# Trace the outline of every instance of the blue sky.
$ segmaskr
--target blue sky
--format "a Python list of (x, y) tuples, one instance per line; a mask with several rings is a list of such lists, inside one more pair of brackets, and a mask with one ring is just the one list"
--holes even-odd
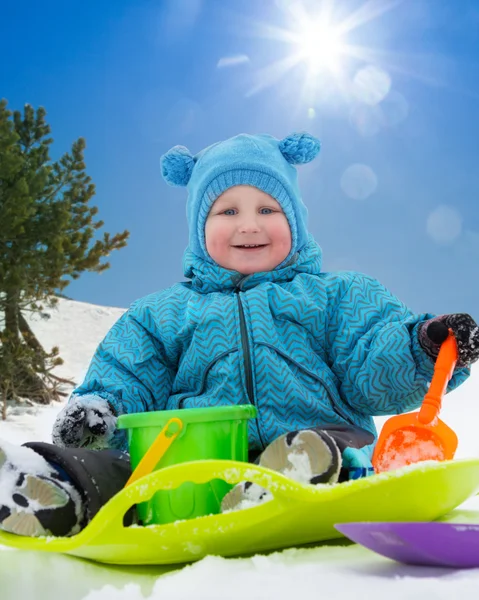
[[(466, 311), (479, 318), (479, 6), (476, 0), (407, 0), (400, 2), (312, 1), (256, 0), (116, 0), (71, 2), (27, 0), (3, 6), (0, 27), (0, 93), (14, 110), (28, 103), (46, 108), (55, 141), (53, 153), (58, 155), (69, 149), (76, 137), (87, 138), (86, 169), (98, 188), (94, 200), (110, 234), (128, 228), (132, 234), (127, 248), (111, 255), (111, 269), (100, 275), (87, 273), (65, 290), (70, 297), (87, 302), (124, 307), (137, 298), (183, 280), (182, 257), (187, 241), (184, 189), (169, 188), (161, 179), (159, 159), (172, 145), (183, 144), (195, 153), (211, 143), (242, 132), (266, 132), (281, 138), (294, 131), (307, 130), (322, 140), (321, 158), (299, 170), (303, 196), (310, 212), (310, 229), (324, 250), (324, 270), (351, 269), (375, 276), (414, 310), (440, 313)], [(312, 22), (329, 5), (332, 9), (332, 25), (344, 24), (342, 43), (350, 48), (339, 56), (336, 72), (326, 67), (313, 70), (307, 56), (283, 74), (273, 67), (298, 53), (299, 45), (284, 40), (284, 33), (297, 27), (298, 5)]]

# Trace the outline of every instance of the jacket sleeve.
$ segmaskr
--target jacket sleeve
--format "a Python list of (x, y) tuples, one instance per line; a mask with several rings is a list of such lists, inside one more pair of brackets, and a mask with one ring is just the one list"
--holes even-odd
[(83, 382), (72, 394), (72, 398), (88, 394), (99, 396), (109, 401), (118, 415), (127, 413), (153, 411), (165, 409), (167, 400), (170, 395), (176, 372), (172, 359), (167, 354), (157, 331), (146, 322), (140, 319), (133, 305), (113, 326), (98, 347), (93, 357)]
[[(418, 343), (417, 329), (420, 323), (434, 316), (430, 314), (414, 314), (410, 310), (375, 279), (356, 273), (334, 310), (328, 323), (327, 338), (329, 359), (331, 368), (340, 381), (341, 396), (353, 409), (368, 415), (385, 415), (402, 413), (418, 408), (421, 404), (433, 374), (434, 364)], [(448, 387), (448, 392), (467, 379), (470, 369), (456, 369)]]

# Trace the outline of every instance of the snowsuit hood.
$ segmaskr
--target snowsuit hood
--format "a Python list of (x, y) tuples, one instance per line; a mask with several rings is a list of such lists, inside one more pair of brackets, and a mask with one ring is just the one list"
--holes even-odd
[(194, 156), (184, 146), (175, 146), (161, 158), (162, 174), (167, 183), (174, 186), (187, 186), (188, 194), (186, 211), (189, 230), (189, 247), (190, 251), (207, 262), (214, 262), (206, 250), (205, 235), (205, 223), (211, 207), (216, 199), (226, 190), (237, 185), (248, 185), (259, 189), (273, 197), (280, 205), (287, 219), (291, 231), (292, 243), (291, 251), (280, 266), (288, 265), (295, 253), (303, 249), (308, 242), (308, 234), (307, 223), (308, 211), (302, 200), (295, 165), (308, 163), (316, 157), (320, 149), (320, 141), (308, 133), (295, 133), (281, 140), (265, 134), (253, 135), (241, 134), (209, 146)]

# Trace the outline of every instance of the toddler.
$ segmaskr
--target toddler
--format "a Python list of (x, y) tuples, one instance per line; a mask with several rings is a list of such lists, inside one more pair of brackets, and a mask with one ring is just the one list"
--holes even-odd
[[(130, 475), (125, 434), (114, 426), (119, 414), (239, 404), (255, 404), (258, 416), (249, 425), (250, 460), (313, 485), (335, 483), (372, 474), (371, 457), (377, 435), (372, 416), (402, 413), (418, 408), (427, 389), (441, 343), (452, 328), (458, 344), (459, 359), (448, 389), (452, 390), (467, 378), (469, 365), (479, 358), (479, 329), (473, 319), (467, 314), (442, 315), (414, 314), (375, 279), (356, 272), (322, 272), (320, 247), (308, 232), (306, 207), (301, 197), (295, 165), (311, 162), (319, 152), (319, 141), (305, 132), (278, 140), (268, 135), (240, 135), (213, 145), (193, 156), (185, 147), (177, 146), (162, 157), (162, 172), (167, 183), (188, 188), (187, 213), (190, 240), (184, 256), (185, 281), (136, 301), (111, 329), (96, 351), (84, 380), (59, 415), (53, 428), (53, 444), (30, 443), (20, 449), (0, 443), (0, 528), (21, 535), (71, 535), (82, 529), (110, 497), (122, 488)], [(236, 508), (244, 498), (262, 500), (266, 491), (246, 482), (235, 487), (223, 500), (224, 509)]]

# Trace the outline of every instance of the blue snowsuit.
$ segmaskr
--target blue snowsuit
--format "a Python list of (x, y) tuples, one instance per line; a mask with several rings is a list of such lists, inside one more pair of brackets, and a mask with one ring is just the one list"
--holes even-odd
[[(306, 246), (283, 267), (272, 271), (245, 276), (205, 261), (187, 250), (185, 254), (185, 274), (191, 279), (136, 301), (112, 328), (98, 348), (83, 383), (75, 390), (74, 395), (94, 393), (110, 401), (118, 414), (137, 412), (251, 403), (258, 408), (258, 417), (250, 422), (250, 448), (260, 450), (285, 432), (326, 424), (348, 424), (358, 426), (377, 435), (372, 416), (402, 413), (420, 406), (433, 372), (433, 363), (419, 345), (416, 333), (418, 324), (434, 316), (430, 314), (414, 314), (375, 279), (355, 272), (321, 273), (321, 250), (311, 236)], [(468, 376), (468, 369), (457, 369), (449, 385), (452, 390)], [(118, 432), (113, 443), (118, 448), (125, 448), (125, 438)]]

